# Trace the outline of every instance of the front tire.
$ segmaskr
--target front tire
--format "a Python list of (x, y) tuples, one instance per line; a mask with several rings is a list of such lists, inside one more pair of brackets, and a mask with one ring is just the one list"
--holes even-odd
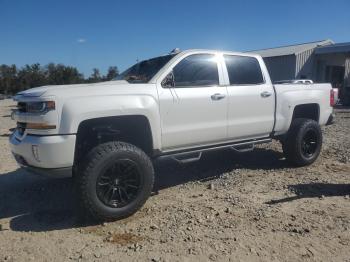
[(322, 133), (321, 129), (319, 125), (315, 120), (301, 118), (293, 120), (293, 121), (285, 139), (282, 145), (283, 151), (286, 158), (289, 162), (296, 166), (304, 166), (312, 164), (318, 157), (320, 153), (322, 145)]
[(153, 188), (154, 180), (154, 171), (152, 163), (149, 157), (140, 149), (133, 145), (122, 142), (109, 142), (100, 145), (93, 149), (88, 155), (86, 160), (77, 176), (78, 191), (83, 209), (96, 220), (103, 221), (112, 221), (124, 218), (133, 214), (142, 207), (150, 195)]

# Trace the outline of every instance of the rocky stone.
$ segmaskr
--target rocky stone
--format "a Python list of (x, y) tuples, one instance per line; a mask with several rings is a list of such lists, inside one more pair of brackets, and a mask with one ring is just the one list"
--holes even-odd
[(10, 230), (10, 227), (8, 223), (3, 223), (5, 224), (0, 224), (0, 231), (3, 231)]
[(157, 225), (153, 224), (150, 226), (150, 229), (155, 230), (159, 228)]
[(208, 186), (208, 189), (213, 190), (215, 189), (215, 185), (212, 183), (211, 182)]

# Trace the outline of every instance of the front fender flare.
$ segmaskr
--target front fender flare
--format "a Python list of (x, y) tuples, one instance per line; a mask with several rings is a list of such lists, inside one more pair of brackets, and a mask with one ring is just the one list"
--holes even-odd
[(60, 127), (59, 132), (62, 134), (76, 134), (80, 123), (86, 120), (107, 117), (133, 115), (141, 115), (147, 118), (151, 129), (153, 145), (154, 149), (161, 149), (161, 132), (160, 119), (158, 105), (155, 99), (149, 95), (119, 95), (113, 96), (82, 97), (66, 101), (63, 106), (60, 121)]

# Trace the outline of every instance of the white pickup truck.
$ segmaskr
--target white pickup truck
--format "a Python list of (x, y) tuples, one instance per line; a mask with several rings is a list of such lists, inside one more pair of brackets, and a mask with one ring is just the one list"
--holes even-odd
[(15, 97), (19, 107), (12, 114), (18, 126), (10, 138), (11, 150), (19, 165), (29, 171), (57, 176), (73, 176), (83, 207), (97, 220), (115, 220), (131, 215), (143, 205), (151, 193), (154, 181), (153, 161), (160, 158), (172, 158), (182, 163), (198, 160), (205, 151), (231, 148), (237, 151), (253, 150), (255, 144), (271, 142), (272, 138), (281, 141), (286, 159), (296, 166), (312, 164), (320, 153), (322, 142), (321, 125), (330, 124), (333, 120), (334, 93), (330, 84), (287, 84), (273, 85), (261, 56), (252, 54), (207, 50), (187, 50), (139, 62), (125, 71), (115, 80), (102, 83), (39, 87), (18, 93)]

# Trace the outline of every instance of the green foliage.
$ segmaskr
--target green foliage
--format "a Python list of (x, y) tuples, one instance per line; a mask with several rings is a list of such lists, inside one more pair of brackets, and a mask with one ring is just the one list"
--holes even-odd
[(10, 93), (14, 87), (18, 86), (19, 80), (17, 76), (17, 67), (14, 65), (9, 66), (5, 65), (1, 65), (0, 68), (0, 93), (6, 93), (4, 94)]
[(66, 66), (62, 64), (57, 64), (51, 63), (45, 66), (42, 66), (38, 63), (30, 65), (26, 65), (21, 68), (17, 68), (16, 65), (0, 65), (0, 94), (14, 94), (18, 92), (29, 88), (47, 85), (63, 85), (68, 84), (93, 83), (111, 80), (119, 74), (118, 69), (116, 66), (109, 67), (107, 74), (103, 77), (97, 68), (93, 68), (93, 72), (89, 78), (85, 79), (83, 75), (79, 72), (77, 68), (70, 66)]
[(101, 82), (102, 80), (102, 78), (98, 69), (97, 68), (93, 68), (93, 72), (89, 78), (88, 78), (87, 82), (92, 83)]
[(117, 67), (115, 66), (110, 66), (108, 69), (107, 76), (106, 74), (105, 80), (109, 81), (114, 79), (115, 78), (119, 75), (119, 71)]
[(56, 65), (52, 63), (49, 63), (45, 68), (46, 77), (48, 86), (49, 85), (56, 85), (73, 84), (82, 83), (84, 82), (84, 78), (83, 76), (76, 68), (59, 64)]

